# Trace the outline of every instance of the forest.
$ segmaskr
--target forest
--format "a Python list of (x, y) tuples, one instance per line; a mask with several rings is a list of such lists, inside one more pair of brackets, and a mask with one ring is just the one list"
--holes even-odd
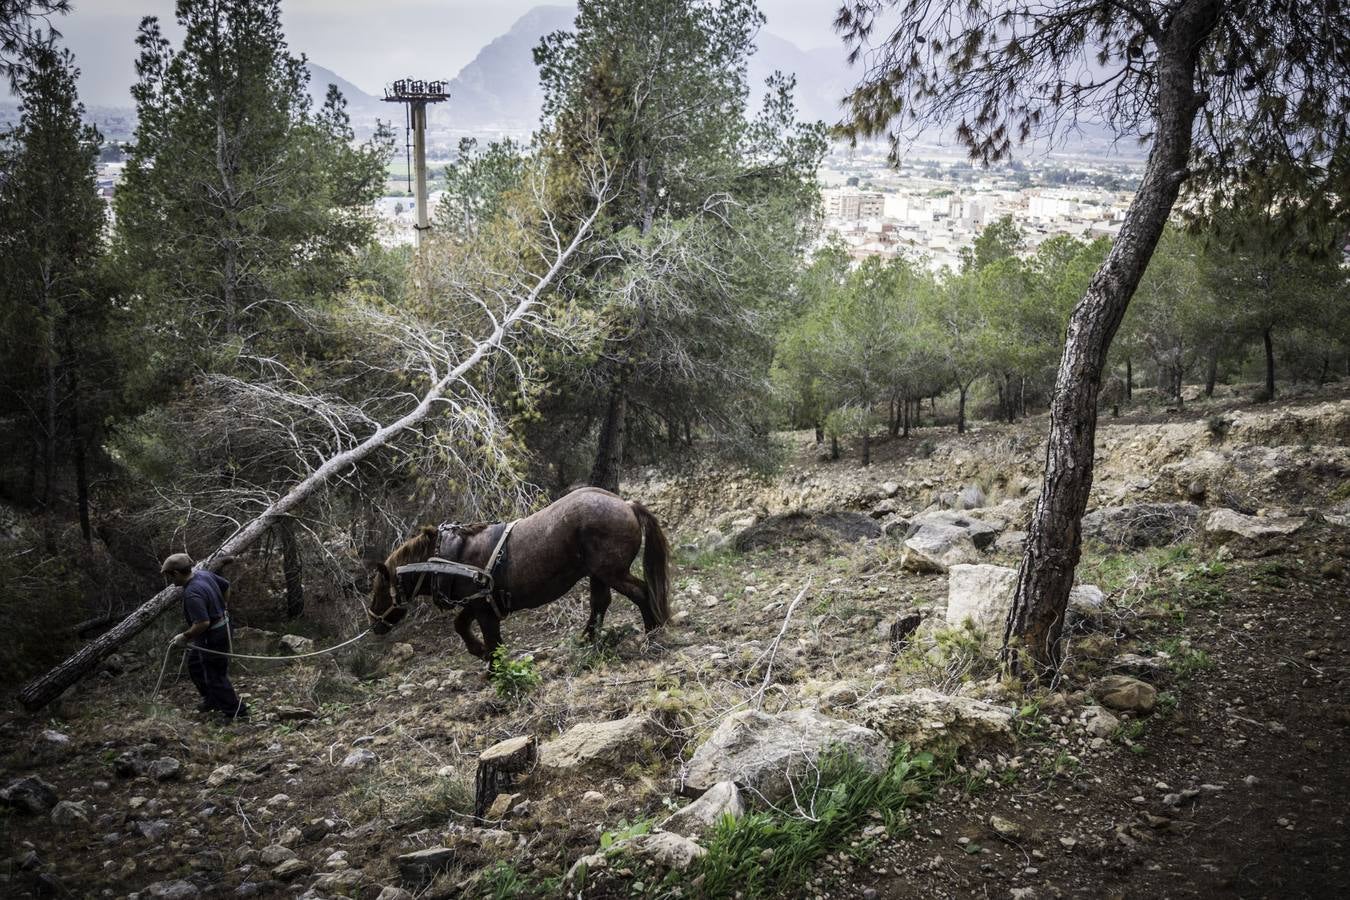
[[(718, 652), (747, 663), (732, 694), (759, 711), (773, 692), (826, 679), (820, 661), (779, 659), (793, 617), (835, 615), (816, 593), (838, 565), (850, 581), (892, 572), (886, 613), (845, 612), (883, 631), (908, 597), (956, 589), (955, 559), (926, 564), (885, 534), (910, 539), (953, 490), (1005, 502), (1009, 601), (989, 625), (992, 649), (960, 629), (921, 629), (937, 648), (909, 664), (892, 629), (892, 672), (1001, 685), (1019, 740), (1040, 735), (1084, 668), (1068, 640), (1079, 583), (1093, 576), (1114, 602), (1164, 602), (1102, 561), (1089, 509), (1182, 500), (1262, 519), (1317, 505), (1316, 527), (1344, 531), (1345, 384), (1350, 377), (1350, 218), (1348, 13), (1336, 6), (1182, 0), (1032, 4), (845, 2), (819, 26), (866, 61), (836, 123), (799, 120), (791, 75), (775, 76), (754, 108), (745, 68), (765, 19), (753, 0), (581, 0), (573, 29), (548, 35), (532, 53), (545, 102), (532, 140), (461, 141), (431, 227), (413, 247), (381, 244), (374, 214), (398, 140), (389, 127), (358, 141), (337, 88), (313, 105), (303, 57), (287, 45), (281, 0), (177, 0), (173, 28), (147, 15), (135, 36), (135, 140), (115, 148), (92, 126), (77, 91), (78, 62), (58, 35), (66, 0), (0, 0), (0, 58), (21, 112), (0, 146), (0, 674), (24, 711), (4, 724), (17, 735), (132, 677), (146, 681), (120, 701), (154, 733), (191, 731), (157, 696), (179, 596), (159, 567), (174, 552), (228, 575), (232, 625), (330, 647), (371, 627), (372, 566), (424, 524), (514, 521), (588, 485), (647, 504), (669, 532), (676, 629), (756, 604), (781, 579), (755, 636)], [(512, 734), (578, 728), (584, 699), (549, 708), (539, 677), (606, 678), (604, 718), (629, 723), (610, 682), (651, 682), (644, 714), (689, 745), (617, 765), (638, 807), (603, 828), (589, 896), (761, 896), (807, 884), (816, 874), (769, 861), (775, 851), (829, 859), (845, 835), (895, 838), (905, 798), (995, 771), (866, 719), (898, 744), (875, 781), (844, 757), (826, 756), (808, 772), (837, 786), (829, 817), (760, 811), (706, 834), (697, 884), (635, 864), (622, 876), (603, 854), (618, 840), (672, 868), (651, 827), (663, 765), (696, 767), (714, 717), (673, 670), (661, 637), (639, 635), (617, 607), (609, 631), (574, 644), (570, 612), (512, 616), (474, 706), (459, 710), (465, 758)], [(860, 259), (824, 229), (819, 169), (833, 141), (888, 140), (899, 159), (907, 128), (947, 127), (975, 165), (1005, 163), (1037, 129), (1070, 128), (1094, 104), (1123, 139), (1147, 141), (1152, 152), (1118, 239), (1032, 238), (1009, 216), (988, 223), (954, 268), (933, 269), (923, 251)], [(324, 670), (248, 671), (256, 709), (308, 708), (336, 745), (346, 715), (421, 688), (388, 671), (391, 642), (372, 639)], [(1190, 473), (1170, 495), (1104, 499), (1131, 457), (1123, 436), (1176, 428), (1138, 452), (1141, 478), (1203, 458), (1227, 439), (1265, 429), (1313, 455), (1278, 466), (1320, 481), (1263, 495), (1256, 462), (1221, 484)], [(425, 872), (399, 856), (403, 886), (441, 896), (552, 896), (587, 844), (560, 821), (517, 885), (497, 852)], [(876, 546), (761, 559), (750, 551), (839, 508)], [(438, 691), (480, 676), (443, 622), (422, 618), (420, 637), (437, 630)], [(910, 896), (901, 886), (854, 873), (812, 895)], [(322, 796), (286, 821), (341, 819), (323, 832), (357, 829), (369, 808), (320, 809)], [(402, 897), (367, 881), (321, 877), (312, 895)], [(456, 795), (419, 818), (378, 805), (381, 817), (422, 826), (475, 805)], [(178, 875), (136, 864), (108, 880), (123, 894)], [(99, 193), (95, 166), (125, 152), (126, 169), (111, 198)], [(1089, 56), (1118, 76), (1088, 85), (1066, 60)], [(43, 896), (45, 888), (13, 862), (4, 883)], [(1182, 556), (1194, 579), (1219, 578), (1225, 564)], [(870, 650), (849, 646), (848, 678), (864, 678)], [(231, 759), (214, 754), (189, 765), (203, 779)], [(870, 754), (846, 729), (829, 746)], [(814, 507), (800, 484), (835, 483)], [(76, 896), (102, 876), (67, 875)], [(1187, 645), (1169, 656), (1208, 668)], [(110, 759), (132, 739), (104, 736)], [(1189, 449), (1148, 457), (1169, 439)], [(1153, 555), (1146, 576), (1167, 580)]]

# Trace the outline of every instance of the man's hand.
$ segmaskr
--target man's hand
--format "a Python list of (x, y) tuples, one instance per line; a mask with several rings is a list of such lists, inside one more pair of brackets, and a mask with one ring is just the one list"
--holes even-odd
[(186, 635), (182, 633), (177, 633), (170, 639), (169, 646), (172, 648), (186, 645), (187, 641)]

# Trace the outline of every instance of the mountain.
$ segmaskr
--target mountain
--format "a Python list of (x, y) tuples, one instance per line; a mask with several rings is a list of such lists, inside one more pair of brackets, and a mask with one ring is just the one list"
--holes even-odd
[(784, 39), (767, 32), (761, 32), (756, 39), (757, 50), (748, 62), (748, 78), (751, 91), (750, 110), (752, 115), (758, 110), (764, 91), (764, 81), (776, 71), (796, 75), (795, 99), (799, 119), (806, 121), (822, 120), (832, 125), (843, 117), (839, 102), (853, 86), (858, 76), (857, 70), (849, 68), (845, 59), (845, 50), (841, 47), (804, 50)]
[(306, 66), (310, 76), (309, 93), (313, 101), (313, 109), (317, 111), (324, 104), (329, 84), (336, 85), (348, 103), (348, 112), (354, 124), (359, 126), (368, 123), (373, 127), (375, 117), (382, 118), (387, 121), (393, 119), (396, 113), (401, 116), (401, 111), (369, 94), (329, 69), (307, 61)]

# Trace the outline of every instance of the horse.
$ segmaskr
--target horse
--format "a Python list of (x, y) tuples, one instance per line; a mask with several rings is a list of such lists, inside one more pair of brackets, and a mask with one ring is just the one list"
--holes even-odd
[[(502, 645), (500, 621), (508, 613), (552, 603), (570, 590), (582, 577), (589, 576), (590, 613), (583, 635), (592, 642), (598, 635), (614, 589), (637, 605), (648, 633), (669, 621), (668, 590), (669, 545), (656, 517), (640, 503), (599, 488), (582, 487), (513, 524), (492, 575), (493, 591), (486, 595), (467, 579), (454, 578), (455, 586), (435, 597), (438, 606), (459, 607), (453, 624), (469, 652), (492, 665), (495, 651)], [(429, 583), (396, 575), (398, 568), (436, 557), (487, 570), (506, 527), (505, 523), (458, 526), (423, 526), (374, 567), (372, 599), (367, 611), (375, 634), (386, 634), (404, 618), (414, 597), (431, 593)], [(641, 546), (644, 580), (629, 572)], [(484, 638), (481, 642), (470, 629), (475, 621)]]

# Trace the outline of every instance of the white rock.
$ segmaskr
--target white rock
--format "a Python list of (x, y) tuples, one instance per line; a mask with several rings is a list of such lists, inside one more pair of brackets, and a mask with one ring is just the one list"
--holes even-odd
[(865, 704), (858, 710), (863, 722), (897, 743), (907, 743), (916, 750), (948, 751), (1011, 743), (1013, 739), (1012, 710), (969, 697), (949, 696), (926, 688), (905, 694), (882, 697)]
[(745, 814), (745, 806), (735, 782), (725, 781), (714, 785), (696, 800), (677, 811), (659, 825), (662, 830), (693, 837), (713, 827), (725, 817), (739, 818)]
[(315, 650), (315, 643), (312, 639), (297, 635), (288, 634), (281, 636), (280, 643), (280, 648), (294, 655), (298, 655), (311, 652)]
[[(1016, 587), (1017, 569), (1010, 567), (985, 564), (972, 565), (958, 564), (949, 569), (946, 621), (949, 626), (960, 627), (968, 619), (989, 642), (1001, 642), (1008, 615), (1011, 608)], [(1105, 595), (1098, 587), (1091, 585), (1076, 585), (1071, 589), (1069, 601), (1071, 607), (1084, 614), (1098, 613), (1105, 606)]]
[(208, 787), (218, 787), (235, 778), (236, 776), (236, 767), (232, 764), (223, 764), (211, 772), (207, 779), (206, 783)]
[(53, 807), (50, 817), (52, 822), (59, 826), (67, 827), (88, 822), (88, 814), (82, 801), (73, 801), (61, 800)]
[(706, 855), (707, 851), (697, 843), (679, 834), (668, 832), (656, 832), (638, 836), (618, 842), (610, 848), (610, 852), (627, 852), (640, 859), (647, 861), (665, 869), (686, 870), (696, 861)]
[(591, 771), (619, 771), (640, 758), (653, 742), (662, 736), (654, 720), (648, 714), (639, 714), (622, 719), (605, 722), (585, 722), (575, 725), (562, 735), (541, 745), (538, 752), (538, 764), (542, 769), (556, 773), (584, 770)]
[(1218, 509), (1213, 511), (1205, 518), (1203, 528), (1206, 534), (1213, 540), (1221, 541), (1237, 537), (1259, 540), (1286, 536), (1295, 532), (1305, 524), (1307, 519), (1303, 517), (1261, 517), (1247, 516), (1230, 509)]
[(344, 768), (364, 768), (376, 765), (378, 761), (377, 755), (373, 752), (364, 748), (359, 748), (351, 751), (342, 761), (340, 765)]

